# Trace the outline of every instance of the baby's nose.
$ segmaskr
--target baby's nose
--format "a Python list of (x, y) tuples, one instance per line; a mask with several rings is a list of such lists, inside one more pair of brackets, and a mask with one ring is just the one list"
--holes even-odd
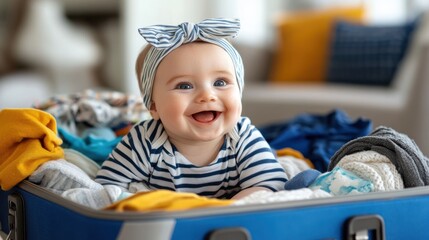
[(201, 89), (199, 92), (197, 99), (198, 102), (211, 102), (216, 100), (216, 95), (214, 91), (212, 89), (208, 88), (203, 88), (205, 89)]

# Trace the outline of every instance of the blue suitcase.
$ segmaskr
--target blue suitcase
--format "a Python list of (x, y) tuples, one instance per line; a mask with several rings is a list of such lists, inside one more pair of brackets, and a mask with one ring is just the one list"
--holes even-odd
[(126, 213), (92, 209), (63, 198), (26, 180), (8, 192), (0, 191), (1, 230), (12, 239), (140, 239), (207, 239), (211, 240), (246, 239), (387, 239), (429, 239), (427, 228), (429, 221), (429, 187), (408, 188), (400, 191), (369, 193), (358, 195), (284, 202), (269, 204), (256, 204), (239, 206), (217, 207), (186, 211), (168, 212), (159, 211), (146, 213), (132, 212)]

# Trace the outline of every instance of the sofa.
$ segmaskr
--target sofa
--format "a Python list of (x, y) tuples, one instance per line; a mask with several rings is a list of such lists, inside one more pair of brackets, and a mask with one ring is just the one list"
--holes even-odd
[[(286, 121), (302, 113), (325, 114), (334, 109), (342, 109), (352, 118), (366, 118), (372, 121), (374, 127), (382, 125), (391, 127), (410, 136), (427, 156), (429, 152), (429, 108), (428, 104), (429, 81), (429, 73), (426, 66), (429, 60), (429, 14), (425, 13), (421, 16), (418, 24), (412, 34), (403, 57), (399, 63), (390, 84), (386, 86), (332, 82), (298, 83), (300, 82), (278, 83), (268, 78), (272, 77), (264, 73), (265, 80), (246, 82), (243, 98), (243, 114), (251, 118), (253, 123), (258, 126), (263, 126), (268, 124)], [(261, 51), (247, 51), (242, 48), (243, 52), (243, 60), (246, 68), (250, 67), (245, 74), (255, 76), (262, 73), (254, 73), (256, 65), (261, 69), (265, 70), (271, 66), (259, 66), (261, 63), (272, 64), (272, 60), (266, 52)], [(266, 55), (255, 56), (255, 52)], [(254, 59), (261, 59), (255, 63)]]

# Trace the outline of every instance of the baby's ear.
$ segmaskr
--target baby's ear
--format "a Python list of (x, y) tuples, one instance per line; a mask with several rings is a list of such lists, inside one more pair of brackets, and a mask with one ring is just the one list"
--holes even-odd
[(150, 113), (153, 119), (158, 120), (160, 119), (159, 115), (156, 108), (156, 104), (153, 102), (152, 101), (150, 108)]

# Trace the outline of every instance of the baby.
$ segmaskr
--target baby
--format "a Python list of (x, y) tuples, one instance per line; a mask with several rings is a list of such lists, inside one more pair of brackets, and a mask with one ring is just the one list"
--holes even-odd
[(140, 33), (149, 43), (139, 55), (136, 65), (140, 89), (145, 105), (150, 111), (152, 119), (143, 121), (135, 125), (116, 147), (104, 163), (96, 178), (97, 182), (106, 185), (112, 184), (122, 187), (124, 191), (132, 192), (162, 189), (184, 192), (190, 192), (209, 197), (238, 199), (260, 190), (275, 191), (284, 189), (287, 178), (284, 170), (275, 158), (268, 144), (259, 132), (246, 117), (241, 117), (242, 109), (241, 98), (244, 82), (243, 64), (239, 54), (226, 38), (236, 36), (241, 25), (237, 19), (208, 19), (198, 24), (184, 23), (177, 26), (158, 25), (139, 29)]

